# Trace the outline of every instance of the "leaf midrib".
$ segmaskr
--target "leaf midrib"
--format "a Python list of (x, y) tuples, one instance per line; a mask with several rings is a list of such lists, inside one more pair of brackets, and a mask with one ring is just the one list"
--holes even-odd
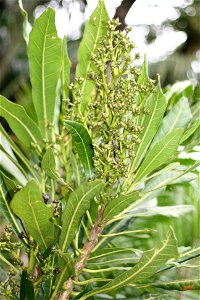
[[(88, 72), (89, 72), (92, 61), (91, 63), (91, 53), (93, 53), (97, 45), (97, 42), (99, 37), (100, 27), (102, 26), (100, 26), (102, 19), (102, 8), (103, 10), (101, 3), (100, 4), (101, 9), (100, 12), (100, 16), (99, 20), (97, 33), (93, 48), (92, 47), (92, 51), (90, 51), (90, 55), (88, 63), (86, 70), (85, 77), (85, 79), (82, 85), (81, 92), (84, 96), (84, 91), (87, 80), (86, 80)], [(80, 104), (79, 104), (81, 108), (83, 100), (83, 95), (81, 98)]]
[(49, 26), (49, 22), (51, 14), (51, 10), (49, 10), (48, 19), (45, 31), (44, 38), (42, 54), (42, 91), (43, 107), (44, 118), (44, 122), (43, 126), (44, 126), (45, 137), (47, 138), (47, 132), (46, 125), (47, 119), (46, 102), (45, 84), (45, 76), (44, 72), (45, 66), (45, 57), (46, 43), (47, 31)]
[[(113, 286), (113, 285), (107, 288), (103, 288), (98, 291), (98, 293), (103, 292), (109, 291), (111, 289), (115, 289), (124, 284), (126, 284), (126, 282), (130, 280), (134, 277), (144, 269), (153, 261), (155, 257), (161, 253), (164, 248), (168, 245), (168, 243), (170, 236), (168, 236), (166, 240), (163, 244), (163, 245), (159, 250), (155, 251), (153, 255), (146, 264), (145, 264), (130, 276), (122, 281), (121, 281)], [(88, 296), (92, 296), (96, 294), (95, 290), (94, 293), (88, 294)], [(83, 297), (79, 300), (84, 300), (88, 298)], [(140, 263), (139, 261), (138, 265)], [(86, 295), (87, 297), (87, 294)]]
[(79, 133), (76, 129), (76, 128), (71, 125), (70, 123), (66, 122), (67, 126), (68, 125), (74, 130), (81, 140), (82, 144), (83, 145), (86, 158), (89, 172), (90, 177), (92, 177), (92, 171), (91, 169), (89, 157), (88, 158), (87, 152), (84, 141)]
[[(136, 163), (137, 159), (139, 155), (139, 153), (142, 147), (144, 141), (151, 125), (153, 119), (158, 106), (158, 99), (159, 95), (157, 95), (156, 100), (156, 104), (155, 106), (149, 122), (145, 132), (143, 136), (142, 140), (139, 146), (134, 160), (130, 170), (130, 174), (132, 173)], [(145, 149), (144, 150), (145, 152)]]
[(34, 209), (31, 202), (30, 191), (29, 189), (28, 194), (28, 202), (31, 209), (32, 214), (36, 225), (36, 227), (38, 231), (41, 238), (42, 242), (45, 247), (46, 250), (47, 246), (43, 237), (39, 224), (37, 220), (37, 218), (35, 214)]
[(175, 139), (175, 138), (179, 133), (178, 131), (177, 134), (173, 136), (172, 137), (164, 146), (165, 147), (162, 147), (160, 151), (156, 154), (151, 162), (146, 167), (143, 171), (143, 173), (142, 171), (138, 177), (137, 179), (137, 173), (136, 176), (135, 178), (138, 180), (139, 180), (141, 179), (143, 175), (149, 167), (150, 166), (153, 164), (156, 159), (160, 154), (161, 153), (163, 152), (170, 142), (174, 139)]
[(10, 115), (19, 122), (22, 126), (23, 127), (24, 127), (26, 131), (27, 131), (31, 138), (34, 142), (35, 143), (37, 144), (40, 151), (41, 151), (41, 149), (39, 145), (38, 145), (36, 140), (32, 134), (22, 121), (16, 117), (16, 116), (12, 114), (3, 107), (2, 108), (3, 110)]

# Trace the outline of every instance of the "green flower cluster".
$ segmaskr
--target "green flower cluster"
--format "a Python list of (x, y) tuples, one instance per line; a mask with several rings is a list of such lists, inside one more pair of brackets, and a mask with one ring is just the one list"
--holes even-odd
[(148, 95), (152, 90), (154, 86), (151, 79), (146, 86), (142, 86), (137, 83), (140, 72), (139, 68), (133, 67), (133, 62), (139, 58), (138, 52), (132, 59), (131, 50), (136, 47), (129, 39), (128, 34), (131, 30), (128, 26), (124, 33), (115, 29), (119, 24), (118, 20), (112, 20), (107, 22), (107, 33), (104, 39), (102, 40), (98, 49), (92, 57), (93, 62), (96, 66), (96, 72), (90, 74), (90, 79), (95, 82), (96, 90), (96, 98), (94, 102), (90, 103), (87, 118), (89, 120), (88, 127), (91, 131), (94, 142), (95, 154), (94, 161), (97, 174), (106, 180), (110, 186), (117, 182), (119, 187), (127, 175), (128, 166), (130, 161), (135, 155), (134, 150), (136, 144), (140, 143), (139, 135), (142, 131), (142, 127), (137, 125), (136, 120), (137, 116), (149, 113), (145, 110), (144, 105), (137, 106), (137, 97), (139, 94)]
[(138, 52), (132, 57), (132, 51), (135, 47), (128, 37), (131, 28), (127, 27), (124, 32), (115, 29), (120, 25), (118, 20), (114, 19), (107, 22), (107, 32), (96, 51), (92, 56), (91, 59), (96, 68), (95, 72), (91, 72), (88, 79), (94, 82), (96, 94), (95, 98), (89, 105), (87, 113), (87, 117), (83, 118), (82, 114), (77, 112), (82, 95), (81, 92), (81, 85), (84, 79), (82, 78), (76, 78), (74, 82), (70, 86), (73, 96), (73, 101), (65, 99), (67, 115), (74, 120), (84, 123), (89, 130), (93, 140), (95, 152), (94, 161), (96, 172), (99, 177), (105, 179), (108, 185), (112, 186), (116, 182), (119, 187), (123, 183), (123, 179), (128, 176), (128, 165), (135, 154), (134, 150), (135, 146), (141, 142), (139, 136), (142, 131), (142, 127), (137, 125), (136, 118), (149, 112), (145, 108), (144, 101), (141, 102), (138, 106), (137, 101), (138, 94), (141, 100), (145, 100), (154, 87), (154, 83), (151, 79), (145, 86), (139, 83), (138, 80), (141, 70), (133, 66), (134, 61), (140, 58)]

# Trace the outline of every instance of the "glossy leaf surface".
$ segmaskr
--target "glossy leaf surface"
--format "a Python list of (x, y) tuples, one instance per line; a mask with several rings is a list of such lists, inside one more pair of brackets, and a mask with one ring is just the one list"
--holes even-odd
[(94, 169), (93, 162), (94, 151), (93, 148), (92, 141), (86, 128), (81, 124), (77, 122), (67, 120), (66, 122), (65, 120), (65, 125), (67, 129), (71, 135), (75, 146), (86, 173), (87, 177), (92, 178)]

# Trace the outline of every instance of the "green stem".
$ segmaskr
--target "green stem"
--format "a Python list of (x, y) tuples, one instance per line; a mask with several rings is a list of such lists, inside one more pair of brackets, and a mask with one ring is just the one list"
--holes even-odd
[(27, 273), (30, 274), (31, 274), (32, 270), (33, 270), (35, 261), (35, 257), (34, 248), (32, 247), (30, 247), (29, 258), (29, 265), (27, 269)]

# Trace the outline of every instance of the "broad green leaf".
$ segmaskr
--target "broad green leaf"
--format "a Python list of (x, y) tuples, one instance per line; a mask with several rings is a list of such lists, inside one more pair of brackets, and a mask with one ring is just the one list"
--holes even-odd
[(88, 267), (93, 266), (91, 265), (97, 266), (116, 265), (126, 264), (128, 263), (132, 264), (138, 262), (142, 255), (142, 251), (133, 249), (117, 248), (118, 247), (114, 248), (106, 248), (98, 250), (91, 254), (90, 257), (87, 262)]
[(56, 276), (56, 279), (55, 284), (56, 288), (53, 293), (51, 297), (51, 299), (55, 299), (56, 295), (64, 283), (74, 272), (74, 267), (73, 260), (70, 253), (60, 253), (58, 257), (58, 261), (56, 265), (56, 266), (59, 270), (60, 273)]
[(41, 251), (43, 252), (51, 245), (52, 245), (55, 239), (54, 236), (54, 225), (49, 221), (53, 214), (53, 207), (49, 207), (45, 204), (39, 187), (34, 180), (31, 180), (22, 190), (15, 194), (15, 195), (11, 202), (11, 208), (17, 216), (21, 219), (25, 226), (27, 230), (37, 243)]
[(95, 10), (86, 23), (84, 32), (83, 36), (78, 52), (78, 63), (76, 71), (76, 77), (82, 77), (84, 80), (80, 87), (80, 91), (82, 95), (80, 101), (80, 112), (84, 115), (86, 111), (88, 103), (90, 102), (92, 97), (94, 97), (94, 89), (95, 85), (93, 81), (89, 79), (89, 75), (91, 72), (96, 70), (96, 66), (94, 64), (91, 59), (96, 50), (99, 46), (99, 42), (103, 39), (107, 31), (106, 23), (109, 19), (105, 6), (104, 1), (100, 0)]
[(45, 153), (42, 160), (42, 168), (45, 172), (50, 178), (55, 179), (59, 178), (59, 174), (58, 176), (56, 169), (56, 164), (54, 154), (52, 149), (50, 148), (48, 148)]
[(167, 161), (175, 152), (179, 144), (183, 131), (182, 129), (176, 129), (170, 133), (160, 141), (156, 144), (154, 146), (148, 153), (145, 158), (137, 172), (134, 181), (137, 182), (145, 176), (157, 168), (161, 165), (167, 162)]
[(182, 143), (188, 139), (196, 130), (199, 130), (200, 124), (200, 119), (197, 120), (189, 126), (189, 129), (188, 127), (186, 131), (185, 131), (181, 140), (181, 144)]
[(172, 228), (167, 235), (167, 239), (158, 246), (155, 250), (153, 249), (145, 252), (139, 262), (134, 267), (129, 270), (124, 272), (111, 281), (107, 284), (102, 287), (88, 293), (81, 298), (81, 300), (85, 300), (91, 296), (102, 293), (106, 293), (111, 291), (116, 290), (131, 283), (133, 284), (139, 282), (147, 280), (156, 273), (157, 270), (170, 259), (178, 257), (177, 241), (175, 237)]
[(103, 219), (104, 221), (108, 221), (120, 213), (125, 209), (131, 204), (140, 198), (139, 192), (135, 192), (125, 195), (122, 194), (115, 198), (110, 201), (106, 207), (103, 215)]
[(89, 208), (92, 200), (96, 196), (103, 190), (104, 186), (104, 182), (100, 180), (96, 180), (91, 182), (85, 183), (81, 185), (74, 191), (70, 195), (63, 212), (62, 220), (62, 228), (60, 237), (59, 242), (60, 248), (62, 252), (65, 252), (71, 243), (75, 235), (78, 230), (80, 223), (82, 217)]
[(190, 110), (189, 104), (187, 98), (183, 97), (171, 108), (171, 109), (168, 114), (167, 114), (163, 120), (157, 133), (151, 145), (151, 148), (159, 141), (164, 137), (175, 129), (180, 128), (185, 128), (190, 120), (192, 116)]
[(129, 180), (136, 168), (137, 168), (145, 154), (151, 141), (155, 135), (158, 129), (163, 117), (166, 107), (166, 102), (165, 97), (163, 94), (159, 83), (152, 94), (147, 101), (147, 108), (149, 112), (144, 118), (143, 123), (138, 125), (140, 125), (144, 128), (140, 137), (141, 141), (139, 145), (136, 150), (136, 155), (134, 159), (130, 165), (129, 172)]
[(160, 289), (175, 290), (183, 291), (192, 290), (199, 290), (200, 288), (200, 278), (190, 278), (185, 279), (180, 279), (172, 281), (160, 282), (151, 283), (148, 285), (143, 286), (146, 288), (151, 287), (162, 288)]
[(61, 70), (62, 54), (62, 40), (58, 38), (55, 23), (55, 11), (50, 7), (44, 11), (40, 17), (35, 22), (29, 37), (28, 49), (28, 53), (30, 69), (30, 73), (32, 88), (33, 101), (38, 120), (38, 123), (44, 138), (48, 139), (51, 130), (47, 128), (49, 123), (53, 124), (56, 98), (56, 89)]
[(177, 205), (175, 206), (164, 206), (146, 207), (144, 206), (137, 209), (135, 209), (130, 212), (131, 216), (138, 217), (146, 217), (158, 215), (161, 215), (169, 217), (179, 217), (194, 210), (194, 207), (191, 205)]
[(22, 0), (18, 0), (18, 4), (22, 15), (24, 17), (23, 26), (23, 36), (27, 44), (28, 44), (29, 36), (30, 32), (32, 28), (31, 25), (28, 20), (28, 15), (26, 11), (23, 6)]
[(30, 279), (29, 281), (28, 275), (26, 270), (23, 270), (21, 277), (20, 290), (20, 300), (33, 300), (35, 299), (34, 292), (33, 282)]
[(70, 75), (71, 62), (70, 62), (67, 51), (67, 41), (66, 37), (64, 37), (62, 43), (62, 58), (61, 75), (61, 90), (63, 99), (66, 99), (68, 96), (69, 91)]
[(93, 162), (94, 151), (93, 148), (92, 141), (87, 130), (82, 124), (72, 121), (67, 120), (66, 122), (65, 120), (65, 125), (67, 129), (71, 135), (76, 148), (77, 152), (85, 170), (87, 177), (92, 178), (94, 169)]
[(3, 182), (3, 177), (0, 173), (0, 207), (1, 211), (5, 217), (8, 221), (8, 222), (12, 224), (13, 226), (14, 231), (18, 234), (22, 231), (22, 229), (13, 213), (11, 209), (10, 210), (10, 205), (11, 197), (9, 192), (4, 181)]
[(0, 112), (0, 116), (4, 118), (8, 123), (13, 132), (15, 133), (19, 140), (23, 142), (27, 147), (30, 147), (33, 142), (37, 147), (40, 152), (43, 144), (42, 137), (40, 131), (38, 127), (26, 113), (23, 107), (17, 104), (13, 103), (2, 96), (0, 96), (0, 104), (1, 108)]
[(176, 266), (176, 264), (181, 264), (194, 258), (196, 258), (200, 256), (200, 247), (195, 247), (197, 248), (194, 248), (181, 254), (179, 259), (175, 261), (175, 264), (168, 265), (158, 270), (160, 271), (156, 272), (159, 273), (172, 268)]

